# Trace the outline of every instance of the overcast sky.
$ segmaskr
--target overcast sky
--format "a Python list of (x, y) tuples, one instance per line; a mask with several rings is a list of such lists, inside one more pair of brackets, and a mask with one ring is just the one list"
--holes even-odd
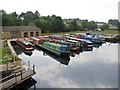
[(110, 19), (117, 19), (118, 17), (118, 3), (120, 0), (0, 0), (0, 8), (4, 10), (8, 13), (10, 13), (16, 11), (19, 15), (22, 12), (31, 11), (35, 12), (37, 10), (42, 15), (40, 16), (45, 16), (50, 15), (50, 16), (54, 14), (63, 18), (76, 18), (85, 19), (97, 21), (102, 21), (106, 22)]

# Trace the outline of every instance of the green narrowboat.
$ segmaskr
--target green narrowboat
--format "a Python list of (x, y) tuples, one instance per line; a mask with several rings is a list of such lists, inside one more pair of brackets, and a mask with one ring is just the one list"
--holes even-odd
[(45, 42), (40, 46), (44, 49), (46, 49), (46, 50), (56, 54), (57, 55), (69, 55), (70, 52), (67, 45), (56, 44), (56, 43)]

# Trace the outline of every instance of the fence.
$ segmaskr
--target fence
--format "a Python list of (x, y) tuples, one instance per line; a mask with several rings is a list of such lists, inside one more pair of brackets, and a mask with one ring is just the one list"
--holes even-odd
[(29, 78), (35, 74), (35, 66), (33, 65), (32, 69), (30, 69), (23, 71), (21, 70), (17, 72), (15, 72), (12, 74), (6, 77), (1, 79), (0, 81), (1, 83), (0, 84), (0, 88), (1, 86), (2, 90), (11, 88), (20, 83), (24, 81)]

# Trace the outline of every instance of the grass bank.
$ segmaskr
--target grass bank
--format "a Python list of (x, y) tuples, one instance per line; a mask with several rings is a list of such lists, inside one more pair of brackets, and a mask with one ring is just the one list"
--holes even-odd
[(4, 60), (4, 56), (8, 56), (9, 60), (7, 61), (12, 62), (13, 62), (14, 56), (13, 56), (11, 51), (9, 47), (4, 48), (4, 46), (0, 51), (0, 64), (6, 64), (6, 60)]
[[(105, 30), (103, 31), (92, 31), (92, 33), (97, 34), (114, 34), (112, 35), (117, 34), (118, 34), (118, 30)], [(67, 34), (80, 33), (86, 33), (88, 31), (74, 31), (72, 32), (62, 32), (62, 34)], [(42, 36), (54, 34), (61, 34), (61, 32), (56, 32), (58, 33), (43, 33), (41, 34)]]
[(5, 54), (6, 49), (4, 48), (3, 47), (0, 51), (0, 59), (4, 59), (2, 58), (6, 55)]

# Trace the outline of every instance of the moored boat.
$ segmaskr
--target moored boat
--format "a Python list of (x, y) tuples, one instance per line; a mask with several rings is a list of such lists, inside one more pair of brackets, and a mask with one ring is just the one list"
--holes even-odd
[(31, 37), (30, 39), (34, 41), (35, 46), (39, 46), (40, 43), (41, 45), (44, 41), (44, 40), (37, 37)]
[(32, 51), (33, 49), (33, 48), (30, 42), (27, 41), (23, 39), (17, 39), (16, 41), (24, 50), (28, 51)]
[(35, 45), (34, 41), (32, 39), (28, 38), (25, 38), (23, 39), (31, 43), (32, 47), (36, 46)]
[(83, 39), (80, 39), (83, 44), (84, 51), (85, 50), (92, 50), (93, 48), (93, 43), (91, 41)]
[(71, 51), (74, 51), (82, 49), (79, 47), (81, 46), (79, 42), (74, 40), (70, 40), (66, 39), (65, 41), (70, 43), (70, 47), (69, 45)]
[(42, 43), (44, 44), (39, 44), (41, 48), (45, 49), (46, 50), (56, 54), (57, 55), (69, 55), (70, 51), (68, 50), (68, 46), (66, 45), (62, 45), (54, 43), (46, 42)]
[(51, 39), (55, 39), (60, 40), (64, 40), (64, 38), (62, 36), (58, 35), (53, 35), (48, 37)]
[(94, 43), (92, 44), (97, 44), (102, 45), (103, 42), (101, 40), (91, 37), (85, 37), (84, 39), (88, 40), (92, 42)]

